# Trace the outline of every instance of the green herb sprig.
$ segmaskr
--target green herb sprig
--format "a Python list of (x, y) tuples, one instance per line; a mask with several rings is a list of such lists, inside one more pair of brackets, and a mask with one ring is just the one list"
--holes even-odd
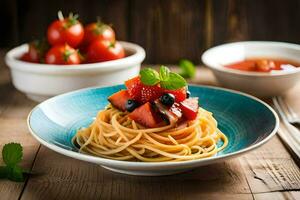
[(146, 85), (152, 86), (157, 84), (159, 83), (162, 88), (170, 90), (175, 90), (183, 87), (187, 85), (187, 83), (185, 79), (180, 75), (176, 73), (172, 72), (165, 66), (161, 66), (159, 72), (159, 73), (155, 70), (151, 68), (146, 68), (141, 70), (140, 72), (141, 82)]
[(187, 78), (192, 78), (194, 77), (196, 73), (196, 69), (194, 64), (189, 60), (185, 59), (183, 59), (179, 61), (179, 66), (181, 70), (181, 72), (179, 73), (182, 77)]
[(5, 166), (0, 166), (0, 179), (8, 179), (13, 181), (20, 182), (24, 181), (24, 174), (26, 171), (22, 169), (19, 165), (23, 157), (23, 150), (22, 146), (18, 143), (7, 143), (9, 144), (5, 144), (2, 150), (2, 157), (3, 161), (5, 164)]

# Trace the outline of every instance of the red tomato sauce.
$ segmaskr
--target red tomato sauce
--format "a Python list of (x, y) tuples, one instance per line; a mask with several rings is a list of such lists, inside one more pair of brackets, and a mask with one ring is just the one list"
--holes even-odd
[(294, 67), (299, 67), (300, 65), (299, 63), (297, 63), (286, 60), (260, 58), (258, 59), (248, 59), (238, 62), (227, 65), (224, 66), (228, 68), (235, 69), (244, 71), (259, 72), (269, 72), (273, 70), (281, 70), (290, 69)]

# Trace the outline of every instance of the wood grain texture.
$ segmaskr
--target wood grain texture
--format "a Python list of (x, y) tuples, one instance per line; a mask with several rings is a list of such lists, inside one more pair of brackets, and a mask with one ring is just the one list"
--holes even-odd
[(184, 58), (190, 59), (198, 63), (200, 60), (200, 54), (205, 46), (204, 34), (205, 24), (205, 1), (181, 0), (169, 0), (161, 1), (157, 0), (151, 1), (142, 1), (134, 0), (131, 2), (130, 33), (130, 41), (136, 42), (145, 48), (147, 53), (146, 62), (157, 63), (177, 63), (179, 59)]
[(300, 43), (300, 27), (298, 23), (300, 19), (300, 0), (294, 0), (247, 0), (201, 0), (156, 0), (150, 1), (128, 0), (92, 0), (88, 1), (76, 0), (47, 0), (43, 1), (35, 0), (1, 0), (0, 5), (0, 23), (4, 28), (0, 29), (0, 46), (9, 47), (43, 37), (50, 22), (57, 18), (57, 11), (61, 9), (66, 16), (70, 12), (78, 13), (82, 22), (92, 22), (99, 15), (104, 22), (111, 23), (116, 30), (118, 39), (135, 42), (145, 47), (147, 54), (146, 63), (171, 63), (176, 64), (180, 58), (189, 58), (197, 64), (201, 63), (200, 56), (203, 51), (211, 46), (227, 42), (245, 40), (267, 40), (286, 41), (294, 43)]
[(199, 198), (214, 199), (219, 199), (225, 197), (229, 199), (252, 199), (252, 195), (246, 182), (245, 178), (239, 169), (240, 167), (239, 162), (235, 160), (203, 167), (197, 169), (183, 174), (161, 177), (139, 177), (117, 174), (106, 170), (96, 165), (65, 157), (43, 147), (39, 153), (34, 166), (34, 171), (43, 175), (31, 178), (28, 183), (23, 194), (22, 199), (43, 199), (46, 197), (50, 199), (140, 199), (171, 199), (195, 199)]
[[(27, 100), (25, 96), (15, 90), (9, 81), (9, 75), (7, 78), (8, 73), (8, 69), (3, 67), (3, 64), (0, 69), (0, 129), (1, 127), (0, 136), (0, 149), (2, 149), (5, 144), (11, 142), (17, 142), (22, 144), (23, 148), (23, 160), (21, 164), (25, 169), (31, 169), (35, 155), (39, 146), (38, 142), (31, 137), (28, 131), (26, 122), (27, 114), (32, 108), (35, 103)], [(0, 190), (1, 200), (12, 199), (18, 199), (21, 193), (25, 183), (17, 183), (5, 180), (0, 180)], [(2, 153), (0, 156), (0, 165), (4, 164), (3, 163), (2, 158)], [(1, 56), (4, 52), (0, 52)]]
[(252, 1), (234, 0), (225, 0), (223, 1), (213, 0), (213, 23), (214, 45), (231, 41), (248, 40), (272, 40), (285, 41), (297, 43), (300, 43), (300, 28), (297, 23), (300, 19), (300, 13), (296, 10), (300, 10), (300, 1), (296, 0), (288, 0), (284, 1), (276, 0)]
[[(39, 145), (37, 141), (29, 135), (25, 119), (3, 119), (1, 115), (0, 122), (1, 131), (0, 134), (0, 149), (2, 149), (5, 143), (15, 142), (20, 143), (23, 147), (23, 160), (21, 166), (25, 169), (31, 169), (32, 167), (33, 161), (37, 152)], [(5, 200), (18, 199), (22, 191), (26, 184), (26, 182), (18, 183), (6, 180), (0, 180), (0, 188), (1, 200)], [(4, 164), (2, 161), (2, 156), (0, 156), (1, 162), (0, 160), (0, 165)], [(8, 111), (11, 109), (9, 108), (6, 110)]]
[(270, 193), (267, 195), (280, 199), (281, 193), (279, 192), (285, 192), (286, 195), (293, 195), (289, 192), (295, 192), (300, 191), (300, 171), (298, 166), (285, 149), (279, 139), (276, 137), (269, 142), (258, 150), (247, 154), (240, 159), (242, 167), (244, 168), (245, 175), (250, 186), (252, 193), (256, 196), (261, 197), (265, 194)]
[[(22, 165), (26, 168), (33, 166), (32, 169), (36, 175), (31, 177), (24, 183), (17, 183), (0, 180), (0, 189), (1, 199), (64, 199), (164, 199), (219, 199), (299, 199), (300, 181), (299, 168), (292, 159), (290, 155), (276, 136), (264, 146), (244, 156), (224, 162), (202, 167), (186, 173), (161, 177), (137, 177), (114, 173), (104, 169), (99, 166), (70, 158), (54, 152), (42, 146), (36, 155), (39, 145), (28, 132), (26, 126), (26, 115), (35, 104), (14, 89), (11, 84), (6, 82), (5, 84), (0, 84), (0, 94), (6, 93), (0, 99), (0, 147), (7, 142), (14, 141), (22, 143), (24, 147), (24, 161)], [(200, 67), (197, 71), (197, 77), (190, 82), (200, 84), (217, 85), (210, 70)], [(300, 85), (297, 85), (285, 98), (290, 102), (294, 104), (299, 94), (294, 91), (299, 91)], [(2, 73), (4, 68), (0, 68), (0, 81)]]
[(254, 196), (255, 200), (269, 200), (267, 199), (276, 200), (296, 200), (300, 199), (300, 192), (298, 191), (294, 191), (296, 192), (276, 192), (266, 193), (254, 194)]
[[(31, 137), (28, 131), (26, 121), (26, 116), (32, 107), (31, 105), (26, 106), (21, 108), (18, 112), (13, 112), (19, 104), (15, 102), (15, 99), (11, 100), (11, 104), (7, 105), (4, 109), (0, 115), (0, 125), (1, 129), (0, 136), (0, 149), (2, 149), (4, 144), (11, 142), (17, 142), (22, 144), (23, 148), (23, 160), (21, 164), (25, 169), (31, 169), (35, 155), (36, 155), (39, 145), (39, 143)], [(1, 199), (17, 199), (21, 193), (25, 183), (17, 183), (4, 180), (0, 180), (0, 189)], [(14, 116), (12, 114), (6, 115), (11, 112), (14, 113), (18, 113), (18, 115)], [(24, 95), (18, 97), (21, 97), (24, 101)], [(3, 164), (1, 158), (0, 164)], [(0, 106), (3, 108), (3, 104)]]
[[(258, 150), (245, 155), (240, 160), (247, 180), (255, 199), (300, 199), (300, 170), (298, 165), (299, 163), (299, 158), (292, 158), (291, 156), (292, 152), (287, 152), (280, 140), (279, 137), (275, 137), (269, 142)], [(288, 91), (284, 97), (286, 102), (290, 104), (295, 111), (300, 115), (300, 105), (298, 100), (299, 98), (300, 84), (297, 84), (292, 90)], [(279, 127), (284, 131), (284, 127)]]

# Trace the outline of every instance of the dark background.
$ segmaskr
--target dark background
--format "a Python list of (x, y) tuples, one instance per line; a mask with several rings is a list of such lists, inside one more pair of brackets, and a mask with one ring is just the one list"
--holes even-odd
[(0, 47), (12, 47), (33, 39), (43, 37), (48, 24), (57, 17), (57, 11), (61, 9), (66, 16), (70, 12), (78, 13), (82, 22), (93, 22), (99, 15), (104, 22), (112, 24), (117, 33), (117, 39), (138, 43), (146, 49), (147, 55), (146, 63), (176, 63), (181, 58), (188, 58), (199, 64), (201, 53), (206, 49), (215, 45), (227, 42), (243, 40), (265, 40), (284, 41), (296, 43), (300, 43), (300, 0), (144, 0), (81, 0), (0, 0)]

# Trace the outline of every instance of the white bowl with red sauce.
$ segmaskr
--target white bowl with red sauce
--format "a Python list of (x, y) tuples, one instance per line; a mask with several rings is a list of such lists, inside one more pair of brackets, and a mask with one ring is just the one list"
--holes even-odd
[(300, 78), (300, 45), (282, 42), (260, 41), (245, 41), (225, 44), (208, 49), (202, 56), (202, 62), (213, 71), (216, 78), (221, 85), (225, 87), (245, 92), (260, 97), (269, 97), (283, 94), (296, 85), (296, 84)]
[(83, 88), (94, 86), (107, 86), (120, 84), (129, 79), (139, 74), (141, 64), (145, 57), (145, 52), (143, 48), (135, 44), (126, 42), (120, 42), (125, 50), (126, 56), (120, 59), (109, 61), (95, 63), (72, 65), (59, 65), (32, 63), (23, 61), (19, 59), (28, 50), (28, 45), (26, 44), (17, 47), (9, 51), (6, 55), (5, 60), (11, 71), (12, 81), (16, 88), (27, 95), (27, 97), (35, 101), (40, 102), (56, 95)]

